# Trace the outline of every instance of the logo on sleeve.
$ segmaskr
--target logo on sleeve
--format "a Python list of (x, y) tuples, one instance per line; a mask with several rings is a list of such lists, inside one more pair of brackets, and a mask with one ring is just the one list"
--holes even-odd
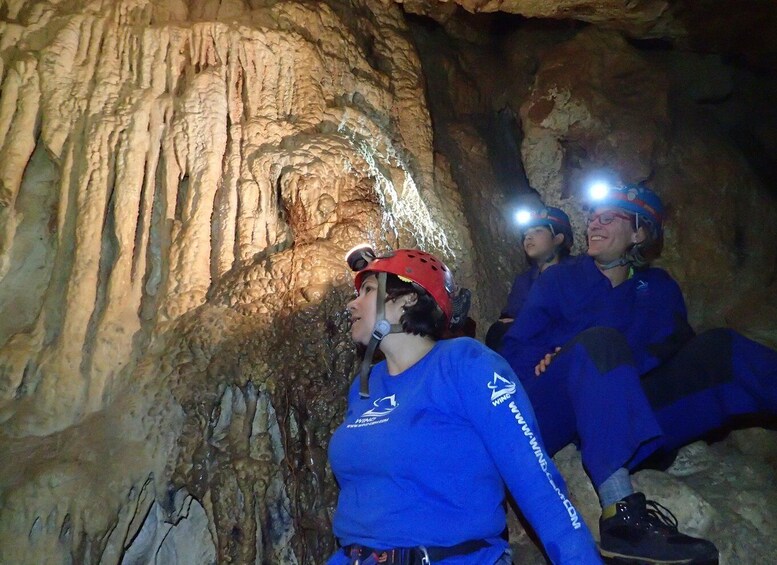
[(513, 395), (516, 390), (516, 384), (510, 380), (506, 379), (495, 372), (493, 376), (493, 380), (487, 385), (491, 392), (491, 402), (494, 406), (498, 406)]

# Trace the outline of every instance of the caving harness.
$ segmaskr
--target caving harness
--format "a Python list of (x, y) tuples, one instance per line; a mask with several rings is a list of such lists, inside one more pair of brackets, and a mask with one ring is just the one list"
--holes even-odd
[(490, 545), (486, 540), (472, 540), (448, 547), (421, 546), (380, 550), (355, 544), (345, 546), (343, 549), (350, 560), (348, 565), (428, 565), (451, 557), (467, 555)]

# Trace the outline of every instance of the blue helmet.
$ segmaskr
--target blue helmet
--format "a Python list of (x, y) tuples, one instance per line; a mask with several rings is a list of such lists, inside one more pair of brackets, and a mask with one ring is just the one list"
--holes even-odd
[(601, 183), (592, 187), (588, 200), (590, 207), (608, 206), (621, 209), (636, 215), (648, 224), (647, 226), (651, 231), (654, 238), (661, 239), (663, 232), (663, 224), (665, 209), (661, 200), (655, 192), (640, 184), (634, 184), (622, 186), (611, 186)]
[(518, 221), (521, 231), (524, 232), (528, 229), (534, 227), (548, 227), (554, 235), (561, 233), (565, 236), (563, 245), (569, 248), (573, 245), (573, 233), (571, 223), (567, 214), (559, 208), (550, 206), (546, 206), (536, 210), (519, 212)]

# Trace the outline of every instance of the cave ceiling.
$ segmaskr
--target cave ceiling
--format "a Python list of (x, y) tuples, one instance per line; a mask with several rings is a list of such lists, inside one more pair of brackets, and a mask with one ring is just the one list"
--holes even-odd
[(739, 2), (734, 0), (670, 1), (653, 0), (639, 1), (585, 1), (567, 0), (555, 2), (540, 0), (470, 1), (442, 2), (409, 0), (400, 2), (407, 13), (430, 17), (444, 26), (457, 16), (461, 9), (470, 14), (512, 14), (528, 18), (558, 20), (572, 20), (595, 25), (599, 28), (618, 31), (635, 40), (659, 41), (670, 47), (706, 53), (715, 53), (740, 60), (746, 64), (765, 71), (777, 69), (777, 49), (774, 38), (777, 33), (777, 12), (772, 1), (760, 0)]

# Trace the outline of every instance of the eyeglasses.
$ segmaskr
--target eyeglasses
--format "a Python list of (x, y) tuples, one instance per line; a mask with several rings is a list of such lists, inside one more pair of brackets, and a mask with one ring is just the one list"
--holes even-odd
[(590, 225), (594, 222), (598, 220), (601, 225), (607, 225), (613, 222), (615, 218), (619, 218), (628, 221), (632, 221), (632, 216), (612, 211), (606, 211), (598, 214), (594, 214), (590, 215), (587, 219), (587, 225)]

